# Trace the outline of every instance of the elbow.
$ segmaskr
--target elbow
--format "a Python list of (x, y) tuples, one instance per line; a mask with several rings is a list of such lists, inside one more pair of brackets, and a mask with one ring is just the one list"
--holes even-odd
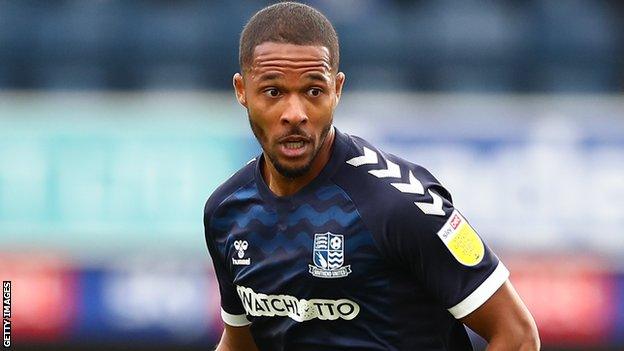
[(526, 332), (524, 336), (519, 350), (527, 351), (532, 350), (540, 350), (541, 344), (539, 336), (538, 329), (534, 323), (531, 328)]
[(513, 351), (531, 351), (540, 350), (541, 344), (537, 327), (536, 327), (535, 323), (526, 323), (523, 325), (516, 325), (515, 327), (502, 330), (492, 336), (488, 341), (489, 346), (488, 351)]
[(528, 323), (515, 333), (514, 343), (515, 345), (514, 350), (529, 351), (540, 350), (541, 344), (537, 327), (535, 323), (531, 321), (533, 323)]
[(535, 351), (540, 350), (541, 345), (540, 342), (539, 337), (535, 336), (530, 338), (525, 339), (519, 344), (517, 348), (513, 348), (516, 350), (525, 351)]

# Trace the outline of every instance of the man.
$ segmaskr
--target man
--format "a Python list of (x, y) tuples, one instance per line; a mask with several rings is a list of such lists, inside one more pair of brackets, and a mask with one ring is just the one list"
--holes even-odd
[(263, 151), (215, 191), (206, 204), (204, 218), (206, 240), (219, 283), (225, 329), (217, 350), (471, 350), (464, 323), (486, 339), (491, 350), (535, 350), (540, 346), (534, 321), (508, 280), (508, 271), (451, 203), (451, 196), (426, 169), (379, 150), (360, 138), (339, 132), (332, 124), (334, 110), (340, 98), (346, 75), (338, 71), (339, 53), (337, 36), (331, 24), (321, 13), (305, 5), (288, 2), (271, 5), (253, 16), (242, 32), (239, 53), (241, 73), (232, 78), (237, 99), (247, 110), (251, 128)]

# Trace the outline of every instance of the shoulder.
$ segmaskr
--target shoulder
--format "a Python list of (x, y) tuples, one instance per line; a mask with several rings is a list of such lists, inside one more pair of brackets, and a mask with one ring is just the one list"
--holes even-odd
[(412, 249), (417, 251), (430, 246), (431, 238), (437, 238), (437, 234), (452, 215), (454, 209), (449, 192), (440, 183), (426, 168), (379, 149), (361, 138), (350, 136), (348, 140), (349, 147), (343, 164), (334, 176), (334, 182), (341, 187), (353, 202), (359, 213), (361, 218), (371, 232), (381, 250), (393, 261), (404, 256), (406, 263), (409, 257), (416, 255)]
[(214, 190), (207, 200), (204, 207), (204, 220), (205, 224), (220, 205), (229, 197), (240, 189), (252, 182), (254, 178), (254, 171), (258, 157), (256, 157), (248, 162), (248, 163), (229, 178)]
[(334, 177), (335, 182), (347, 192), (350, 196), (359, 198), (359, 202), (372, 202), (380, 210), (397, 210), (407, 206), (410, 211), (414, 205), (424, 214), (444, 216), (444, 209), (441, 202), (452, 203), (451, 195), (431, 173), (424, 167), (392, 154), (383, 151), (358, 136), (349, 136), (345, 140), (347, 150), (344, 163)]

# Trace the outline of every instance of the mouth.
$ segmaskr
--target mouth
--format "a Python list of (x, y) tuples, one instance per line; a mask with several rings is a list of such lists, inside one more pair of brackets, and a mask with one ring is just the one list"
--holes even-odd
[(301, 157), (306, 151), (310, 143), (308, 139), (304, 137), (298, 136), (293, 136), (284, 138), (279, 141), (279, 149), (282, 155), (288, 158), (292, 158)]
[(303, 147), (305, 143), (304, 141), (293, 141), (291, 142), (287, 142), (283, 143), (284, 147), (288, 149), (298, 149)]

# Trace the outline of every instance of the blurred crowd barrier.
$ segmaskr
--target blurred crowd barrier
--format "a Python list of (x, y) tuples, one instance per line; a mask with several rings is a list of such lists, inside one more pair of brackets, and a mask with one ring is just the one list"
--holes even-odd
[[(121, 346), (146, 346), (156, 349), (178, 346), (208, 347), (216, 343), (222, 330), (217, 283), (211, 270), (201, 261), (172, 256), (166, 258), (135, 253), (124, 260), (97, 267), (80, 266), (69, 257), (53, 253), (4, 253), (0, 254), (0, 278), (12, 281), (13, 322), (13, 343), (18, 350), (20, 345), (86, 345), (84, 349), (93, 349), (96, 345)], [(511, 279), (536, 319), (545, 349), (621, 349), (624, 343), (624, 273), (615, 271), (602, 258), (592, 255), (530, 254), (503, 254), (502, 258), (512, 271)]]
[[(138, 94), (2, 93), (0, 101), (0, 278), (13, 281), (13, 320), (15, 345), (97, 344), (194, 345), (201, 348), (214, 343), (220, 332), (218, 292), (203, 237), (202, 208), (212, 190), (259, 151), (243, 111), (231, 94), (183, 93)], [(624, 217), (624, 98), (617, 96), (579, 95), (556, 96), (383, 94), (346, 93), (335, 116), (336, 127), (345, 132), (360, 135), (388, 151), (427, 167), (452, 192), (455, 204), (512, 270), (512, 280), (535, 316), (546, 348), (620, 348), (624, 346), (624, 244), (621, 233)]]

